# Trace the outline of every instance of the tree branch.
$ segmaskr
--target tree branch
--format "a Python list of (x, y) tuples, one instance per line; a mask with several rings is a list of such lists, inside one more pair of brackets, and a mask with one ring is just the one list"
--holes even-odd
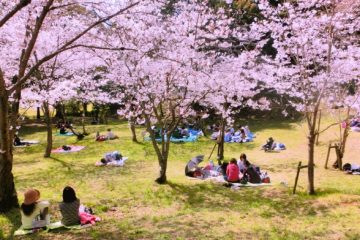
[(27, 6), (27, 5), (31, 3), (31, 0), (20, 0), (20, 2), (8, 13), (0, 20), (0, 28), (10, 19), (19, 11), (23, 8)]
[(15, 92), (16, 88), (26, 82), (37, 68), (44, 63), (48, 61), (57, 55), (63, 52), (74, 48), (78, 46), (73, 46), (71, 45), (87, 33), (92, 29), (98, 25), (111, 19), (131, 8), (139, 4), (139, 1), (130, 5), (107, 17), (101, 19), (92, 24), (73, 38), (64, 44), (60, 48), (39, 60), (39, 62), (32, 67), (30, 69), (26, 75), (25, 75), (17, 81), (18, 82), (8, 89), (8, 94), (10, 95), (14, 90)]

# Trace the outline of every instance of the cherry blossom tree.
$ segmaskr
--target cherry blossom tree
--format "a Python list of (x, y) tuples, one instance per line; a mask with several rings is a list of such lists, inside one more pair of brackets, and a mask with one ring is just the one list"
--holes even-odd
[(286, 94), (292, 98), (290, 102), (298, 111), (303, 113), (308, 127), (308, 190), (310, 194), (315, 194), (314, 179), (314, 167), (315, 161), (314, 157), (315, 139), (319, 132), (316, 127), (321, 104), (324, 104), (330, 95), (332, 87), (341, 82), (347, 82), (353, 79), (358, 69), (357, 61), (359, 54), (359, 48), (355, 38), (355, 30), (359, 23), (355, 21), (354, 14), (339, 12), (338, 8), (343, 1), (331, 0), (307, 1), (286, 2), (275, 7), (271, 6), (267, 1), (259, 1), (259, 7), (264, 18), (253, 25), (253, 30), (271, 34), (277, 53), (275, 59), (267, 59), (269, 64), (269, 74), (279, 94)]
[[(92, 32), (96, 35), (96, 27), (127, 11), (140, 2), (131, 2), (126, 5), (120, 4), (115, 5), (108, 1), (93, 0), (82, 3), (75, 0), (58, 1), (54, 0), (35, 0), (31, 1), (21, 0), (1, 3), (0, 18), (0, 41), (2, 46), (0, 50), (2, 58), (0, 65), (0, 147), (1, 151), (0, 158), (0, 211), (5, 211), (18, 204), (12, 172), (13, 153), (11, 144), (17, 123), (22, 87), (38, 69), (41, 65), (62, 53), (74, 48), (88, 46), (87, 42), (82, 42), (81, 38)], [(48, 44), (55, 42), (60, 43), (54, 48), (47, 48)], [(31, 64), (31, 59), (35, 57), (36, 51), (38, 59), (35, 64)]]
[[(147, 130), (150, 134), (152, 144), (157, 155), (160, 168), (159, 178), (155, 181), (159, 183), (166, 183), (166, 173), (171, 134), (182, 120), (196, 114), (191, 108), (194, 103), (203, 100), (214, 88), (210, 83), (210, 70), (216, 59), (216, 53), (199, 51), (200, 46), (206, 43), (206, 37), (219, 37), (228, 35), (227, 21), (221, 13), (217, 14), (203, 3), (198, 3), (194, 1), (178, 2), (174, 7), (174, 14), (164, 15), (161, 10), (163, 6), (156, 6), (152, 5), (143, 10), (142, 14), (132, 18), (128, 28), (115, 28), (114, 33), (120, 36), (118, 42), (124, 41), (129, 43), (128, 47), (137, 50), (133, 52), (127, 52), (121, 56), (117, 56), (118, 60), (112, 62), (108, 77), (117, 81), (119, 85), (123, 86), (123, 90), (118, 93), (118, 98), (124, 102), (125, 108), (119, 110), (119, 114), (131, 119), (144, 120)], [(152, 129), (153, 124), (160, 128), (161, 140), (160, 146), (156, 141), (155, 133)]]

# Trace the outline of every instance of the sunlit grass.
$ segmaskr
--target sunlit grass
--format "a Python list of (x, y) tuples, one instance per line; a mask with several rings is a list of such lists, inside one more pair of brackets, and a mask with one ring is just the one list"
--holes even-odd
[[(323, 166), (326, 155), (328, 141), (336, 138), (336, 127), (320, 137), (320, 144), (316, 151), (316, 188), (319, 193), (315, 196), (307, 196), (306, 191), (306, 171), (301, 173), (297, 195), (291, 195), (291, 189), (295, 176), (295, 169), (299, 161), (307, 162), (306, 125), (295, 122), (285, 122), (270, 121), (266, 122), (252, 122), (249, 127), (257, 133), (256, 142), (248, 144), (225, 144), (225, 158), (237, 157), (244, 151), (251, 161), (270, 173), (273, 187), (245, 189), (234, 191), (221, 185), (197, 180), (190, 180), (184, 176), (184, 168), (187, 161), (196, 154), (206, 154), (206, 160), (215, 143), (204, 137), (198, 143), (172, 144), (168, 168), (168, 184), (159, 186), (153, 182), (159, 170), (156, 157), (149, 142), (132, 143), (127, 123), (111, 124), (112, 130), (120, 136), (119, 140), (98, 143), (94, 141), (95, 132), (99, 130), (104, 132), (109, 126), (101, 125), (87, 127), (91, 135), (78, 142), (75, 137), (54, 137), (56, 147), (66, 144), (83, 145), (87, 147), (81, 152), (68, 154), (54, 154), (48, 160), (42, 157), (46, 139), (45, 129), (38, 126), (29, 126), (20, 130), (21, 137), (42, 141), (39, 145), (15, 149), (14, 171), (17, 191), (22, 202), (24, 190), (30, 187), (39, 188), (43, 199), (48, 199), (52, 202), (51, 211), (53, 222), (60, 219), (57, 202), (61, 201), (61, 193), (64, 186), (69, 185), (74, 187), (82, 203), (93, 208), (103, 221), (92, 228), (76, 231), (60, 231), (36, 234), (20, 238), (23, 239), (189, 239), (358, 239), (360, 235), (360, 224), (358, 220), (360, 216), (360, 176), (350, 176), (334, 170), (325, 170)], [(0, 215), (0, 238), (11, 238), (12, 232), (21, 225), (18, 209), (4, 215)], [(101, 158), (104, 152), (118, 150), (129, 159), (123, 168), (105, 167), (95, 167), (94, 163)], [(349, 146), (344, 161), (360, 163), (359, 134), (350, 134)], [(280, 153), (265, 153), (259, 150), (260, 146), (270, 136), (286, 144), (288, 149)], [(137, 132), (140, 140), (143, 129), (138, 127)], [(288, 187), (281, 185), (280, 182), (286, 182)], [(332, 155), (330, 166), (334, 159)]]

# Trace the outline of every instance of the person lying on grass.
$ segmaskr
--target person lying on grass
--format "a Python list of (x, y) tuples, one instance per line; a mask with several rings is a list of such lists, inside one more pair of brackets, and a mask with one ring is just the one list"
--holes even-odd
[(45, 226), (50, 223), (50, 217), (48, 211), (50, 204), (48, 201), (39, 201), (40, 197), (40, 192), (36, 189), (28, 189), (24, 194), (24, 201), (21, 206), (21, 220), (23, 229), (28, 229), (41, 228)]

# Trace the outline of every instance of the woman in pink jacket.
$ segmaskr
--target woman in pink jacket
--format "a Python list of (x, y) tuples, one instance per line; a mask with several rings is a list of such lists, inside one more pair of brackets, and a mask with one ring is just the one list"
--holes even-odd
[(230, 162), (227, 167), (226, 171), (227, 181), (232, 183), (239, 182), (239, 172), (240, 174), (239, 168), (237, 164), (237, 162), (235, 158), (232, 158)]

